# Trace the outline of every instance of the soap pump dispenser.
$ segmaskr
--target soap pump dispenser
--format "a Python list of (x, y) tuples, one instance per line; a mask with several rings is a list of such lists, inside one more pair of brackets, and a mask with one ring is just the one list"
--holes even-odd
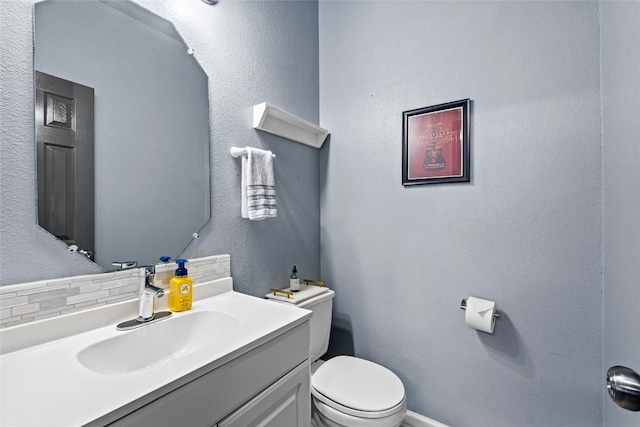
[(177, 259), (176, 263), (178, 267), (175, 272), (175, 277), (170, 280), (169, 287), (169, 309), (173, 312), (178, 312), (188, 310), (192, 307), (192, 290), (193, 284), (192, 279), (188, 276), (188, 272), (184, 265), (189, 261), (185, 259)]

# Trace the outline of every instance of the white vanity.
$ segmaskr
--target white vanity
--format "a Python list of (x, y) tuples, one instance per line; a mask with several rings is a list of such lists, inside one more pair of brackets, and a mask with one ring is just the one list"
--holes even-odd
[[(0, 357), (0, 425), (7, 426), (203, 426), (235, 427), (259, 424), (276, 427), (289, 426), (308, 426), (310, 422), (309, 363), (309, 320), (312, 312), (233, 292), (231, 277), (194, 286), (194, 304), (190, 311), (173, 314), (171, 318), (129, 331), (116, 331), (115, 324), (135, 316), (138, 301), (131, 301), (0, 330), (2, 353)], [(157, 311), (166, 303), (164, 298), (157, 301)]]

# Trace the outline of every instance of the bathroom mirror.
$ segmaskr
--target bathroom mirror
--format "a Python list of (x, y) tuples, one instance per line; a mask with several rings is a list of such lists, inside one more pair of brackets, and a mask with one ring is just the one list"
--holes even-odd
[[(207, 77), (172, 24), (130, 1), (85, 1), (49, 0), (35, 4), (34, 45), (34, 67), (36, 74), (36, 136), (38, 173), (39, 224), (69, 244), (75, 244), (106, 270), (113, 270), (112, 262), (135, 260), (139, 265), (154, 263), (164, 254), (176, 258), (210, 218), (209, 114)], [(77, 87), (93, 92), (93, 101), (76, 99)], [(89, 144), (93, 133), (93, 156), (79, 153), (78, 146)], [(80, 130), (91, 114), (93, 107), (93, 131)], [(93, 250), (83, 234), (91, 234), (90, 227), (94, 235)], [(89, 170), (93, 161), (93, 179)], [(69, 139), (76, 141), (68, 146)]]

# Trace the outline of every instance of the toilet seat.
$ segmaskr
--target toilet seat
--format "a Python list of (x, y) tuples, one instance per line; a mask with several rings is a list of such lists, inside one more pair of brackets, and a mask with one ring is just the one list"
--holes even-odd
[(392, 372), (384, 367), (363, 359), (349, 356), (338, 356), (331, 359), (320, 366), (311, 379), (311, 392), (315, 399), (342, 413), (361, 418), (382, 418), (391, 416), (406, 408), (404, 387), (400, 379)]
[(336, 427), (342, 427), (346, 426), (353, 427), (391, 427), (400, 426), (405, 417), (406, 411), (405, 400), (397, 412), (387, 416), (378, 418), (366, 418), (350, 415), (340, 411), (314, 398), (312, 403), (313, 407), (314, 416), (318, 416), (320, 423), (316, 424), (317, 426)]

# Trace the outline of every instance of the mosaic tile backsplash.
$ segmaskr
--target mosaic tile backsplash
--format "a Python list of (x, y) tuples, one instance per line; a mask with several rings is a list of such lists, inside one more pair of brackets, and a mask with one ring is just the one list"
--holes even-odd
[[(137, 298), (138, 294), (138, 268), (121, 271), (31, 282), (0, 287), (1, 328), (7, 327), (78, 311)], [(230, 276), (230, 255), (219, 255), (189, 260), (187, 267), (190, 276), (196, 284)], [(156, 285), (166, 288), (176, 269), (176, 263), (156, 265)]]

